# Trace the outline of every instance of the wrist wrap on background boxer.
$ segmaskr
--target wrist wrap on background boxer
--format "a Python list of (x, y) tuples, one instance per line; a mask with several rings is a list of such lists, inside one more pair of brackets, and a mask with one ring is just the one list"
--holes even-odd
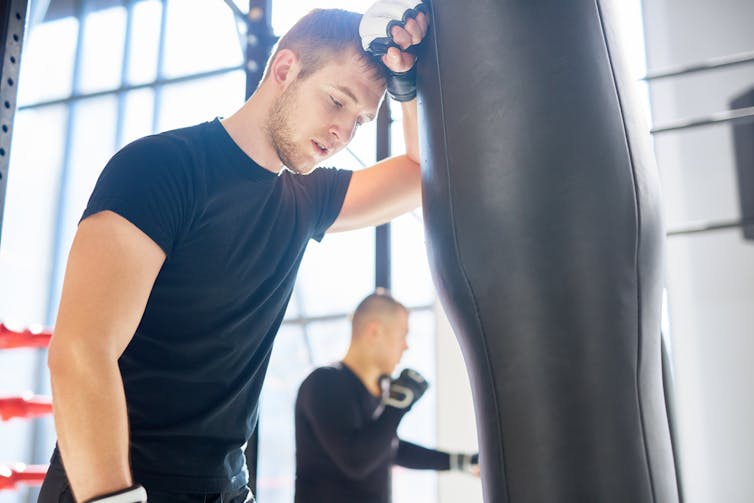
[(472, 454), (454, 453), (450, 455), (450, 470), (470, 473), (472, 469), (478, 466), (479, 464), (478, 454)]
[(139, 484), (135, 484), (127, 488), (101, 495), (85, 501), (84, 503), (147, 503), (147, 494), (145, 489)]
[[(365, 13), (359, 27), (363, 48), (381, 61), (381, 57), (385, 54), (390, 46), (400, 48), (393, 40), (391, 32), (392, 28), (397, 25), (403, 27), (408, 20), (414, 18), (421, 12), (428, 13), (427, 5), (421, 0), (381, 0), (373, 4)], [(416, 72), (415, 65), (406, 72), (395, 72), (387, 68), (386, 79), (388, 95), (395, 100), (401, 102), (410, 101), (416, 97)]]

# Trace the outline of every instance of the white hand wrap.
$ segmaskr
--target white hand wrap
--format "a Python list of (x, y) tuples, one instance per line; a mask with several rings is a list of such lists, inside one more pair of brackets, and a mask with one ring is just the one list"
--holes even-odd
[(134, 484), (133, 486), (117, 491), (99, 496), (95, 498), (87, 500), (85, 503), (147, 503), (147, 494), (145, 489), (139, 484)]
[(370, 7), (364, 14), (359, 29), (364, 50), (369, 51), (378, 56), (385, 54), (389, 46), (398, 46), (394, 43), (390, 31), (394, 25), (404, 26), (407, 20), (414, 17), (420, 12), (428, 12), (422, 0), (379, 0)]
[[(427, 8), (422, 0), (379, 0), (366, 11), (362, 18), (359, 29), (364, 50), (369, 52), (378, 58), (384, 55), (391, 46), (401, 48), (394, 42), (391, 32), (392, 28), (397, 25), (403, 27), (408, 20), (415, 17), (421, 12), (427, 13)], [(416, 70), (414, 66), (404, 72), (387, 71), (387, 91), (390, 97), (399, 102), (405, 102), (413, 100), (417, 95), (416, 82)], [(411, 50), (413, 46), (406, 49)]]

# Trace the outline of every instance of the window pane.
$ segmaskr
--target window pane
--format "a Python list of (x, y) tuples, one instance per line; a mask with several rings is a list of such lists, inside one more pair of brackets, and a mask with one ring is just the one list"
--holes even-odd
[(127, 83), (136, 84), (154, 81), (157, 76), (158, 51), (161, 25), (162, 5), (159, 0), (145, 0), (134, 4), (132, 8), (130, 43), (127, 70)]
[(161, 131), (191, 125), (219, 117), (226, 117), (233, 113), (243, 104), (245, 89), (245, 75), (243, 71), (234, 71), (227, 74), (198, 80), (165, 86), (162, 91), (161, 105), (159, 113), (159, 125), (157, 129)]
[(154, 108), (154, 92), (152, 88), (147, 88), (129, 92), (125, 97), (125, 105), (123, 111), (123, 124), (122, 137), (120, 143), (120, 147), (134, 140), (152, 133), (152, 127)]
[[(64, 106), (50, 106), (20, 112), (16, 115), (8, 178), (0, 252), (0, 285), (13, 285), (13, 288), (0, 288), (0, 320), (15, 320), (25, 325), (34, 324), (47, 324), (51, 321), (46, 319), (46, 306), (50, 272), (58, 185), (63, 156), (66, 110)], [(40, 149), (40, 141), (45, 147)]]
[(289, 320), (298, 318), (301, 314), (299, 309), (296, 290), (294, 287), (294, 291), (290, 299), (284, 318), (284, 320)]
[(421, 215), (421, 208), (395, 219), (391, 222), (391, 240), (392, 292), (395, 297), (408, 306), (419, 306), (433, 304), (435, 297), (435, 292), (429, 267), (425, 244), (424, 227)]
[[(348, 349), (350, 343), (351, 327), (350, 318), (345, 316), (336, 320), (321, 322), (316, 322), (308, 324), (306, 329), (306, 333), (312, 353), (313, 367), (317, 367), (340, 361), (345, 355)], [(353, 305), (346, 311), (349, 316), (356, 307), (361, 298), (354, 300)]]
[[(230, 8), (221, 1), (193, 0), (168, 0), (167, 5), (167, 22), (165, 38), (165, 57), (163, 73), (166, 77), (183, 75), (243, 64), (244, 56), (234, 16)], [(212, 27), (211, 33), (207, 27)]]
[[(435, 319), (433, 310), (411, 311), (409, 323), (408, 349), (401, 360), (400, 368), (413, 368), (423, 375), (431, 384), (427, 391), (400, 423), (398, 430), (400, 438), (431, 448), (436, 447), (436, 414), (437, 410), (436, 389), (432, 384), (437, 382), (435, 360), (436, 351), (435, 340)], [(420, 501), (437, 501), (437, 472), (395, 468), (393, 472), (393, 502), (404, 503)]]
[(327, 235), (322, 243), (312, 241), (308, 247), (301, 266), (297, 286), (299, 291), (298, 302), (299, 308), (303, 316), (311, 316), (350, 312), (358, 301), (374, 290), (374, 228), (366, 228), (352, 231)]
[(405, 152), (405, 140), (403, 135), (402, 116), (402, 106), (394, 100), (389, 99), (389, 103), (392, 121), (390, 130), (391, 136), (391, 150), (393, 154), (401, 153)]
[[(426, 252), (422, 214), (421, 208), (391, 221), (391, 239), (392, 293), (399, 299), (407, 305), (428, 305), (434, 302), (435, 295)], [(402, 127), (402, 107), (391, 99), (391, 115), (393, 119), (391, 130), (391, 148), (393, 155), (405, 151), (405, 144)]]
[(80, 101), (73, 108), (73, 127), (71, 133), (71, 150), (66, 187), (65, 202), (59, 224), (62, 229), (60, 254), (57, 258), (58, 262), (58, 274), (53, 287), (59, 295), (67, 254), (80, 218), (97, 179), (105, 165), (114, 153), (117, 106), (116, 96), (110, 95)]
[(293, 501), (295, 474), (294, 404), (299, 385), (311, 369), (301, 329), (294, 325), (284, 325), (279, 332), (274, 346), (260, 401), (259, 460), (257, 487), (257, 500), (270, 503), (289, 503)]
[(84, 30), (81, 73), (79, 85), (79, 91), (85, 93), (120, 87), (125, 35), (126, 10), (122, 7), (115, 7), (92, 12), (85, 17), (83, 25)]
[(75, 59), (76, 43), (79, 23), (75, 18), (67, 17), (58, 20), (37, 25), (29, 34), (24, 43), (19, 80), (18, 100), (20, 105), (44, 100), (60, 98), (70, 94), (72, 87), (73, 63)]

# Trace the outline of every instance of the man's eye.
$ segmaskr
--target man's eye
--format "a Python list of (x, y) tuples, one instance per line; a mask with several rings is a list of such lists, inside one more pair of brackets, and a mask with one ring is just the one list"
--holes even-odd
[(330, 96), (330, 98), (334, 106), (339, 109), (343, 107), (343, 104), (337, 100), (332, 96)]

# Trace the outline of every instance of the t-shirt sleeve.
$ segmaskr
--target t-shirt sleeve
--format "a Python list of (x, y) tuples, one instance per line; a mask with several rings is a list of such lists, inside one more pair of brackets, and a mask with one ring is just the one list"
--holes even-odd
[(187, 217), (191, 191), (189, 168), (182, 155), (179, 146), (168, 139), (150, 136), (129, 144), (113, 156), (102, 172), (91, 195), (81, 220), (101, 211), (113, 211), (128, 220), (153, 240), (167, 254), (171, 253), (176, 239)]
[(313, 227), (312, 238), (321, 241), (328, 228), (334, 223), (340, 213), (351, 178), (352, 171), (333, 168), (317, 168), (309, 174), (304, 176), (305, 185), (309, 198), (318, 210), (314, 213), (316, 216)]

